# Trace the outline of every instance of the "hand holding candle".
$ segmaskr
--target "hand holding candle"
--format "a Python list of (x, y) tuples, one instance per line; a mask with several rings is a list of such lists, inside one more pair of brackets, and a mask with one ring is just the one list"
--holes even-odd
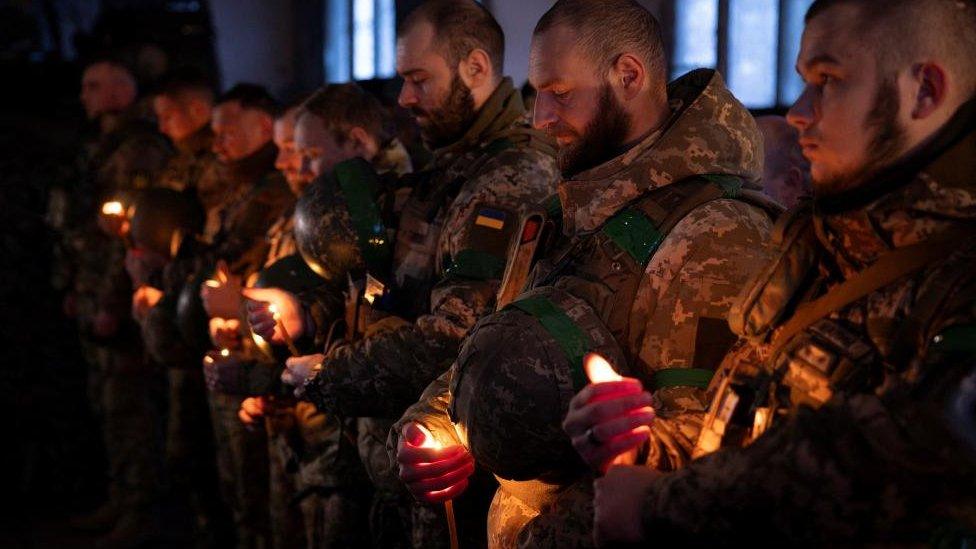
[(205, 281), (200, 290), (200, 295), (205, 309), (209, 317), (235, 318), (240, 314), (241, 300), (241, 281), (240, 277), (231, 273), (225, 262), (219, 261), (216, 269), (215, 278)]
[(113, 200), (106, 202), (102, 205), (101, 214), (98, 219), (98, 224), (101, 230), (110, 236), (117, 237), (124, 237), (128, 234), (129, 224), (128, 219), (126, 214), (125, 207), (122, 202)]
[(421, 424), (411, 423), (404, 427), (399, 445), (397, 459), (400, 466), (400, 478), (418, 500), (428, 503), (444, 503), (450, 535), (450, 547), (454, 549), (458, 548), (458, 540), (452, 500), (459, 495), (467, 488), (469, 478), (474, 471), (474, 461), (472, 456), (463, 446), (457, 445), (444, 448), (428, 429)]
[(253, 332), (267, 341), (280, 344), (287, 343), (285, 336), (291, 339), (301, 337), (305, 330), (301, 305), (296, 296), (279, 288), (247, 288), (242, 291), (246, 301), (247, 318)]
[(591, 382), (572, 399), (563, 427), (577, 451), (592, 468), (604, 473), (612, 465), (633, 463), (638, 449), (648, 438), (654, 417), (651, 394), (645, 392), (639, 379), (621, 377), (604, 358), (594, 353), (589, 353), (584, 358), (584, 367)]

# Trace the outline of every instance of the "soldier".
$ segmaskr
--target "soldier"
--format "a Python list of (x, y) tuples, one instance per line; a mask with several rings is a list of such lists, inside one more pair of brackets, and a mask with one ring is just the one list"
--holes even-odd
[[(365, 515), (363, 478), (352, 473), (362, 469), (357, 460), (353, 463), (344, 463), (355, 458), (355, 451), (348, 448), (348, 437), (357, 433), (355, 418), (341, 419), (318, 411), (312, 403), (300, 401), (287, 411), (279, 406), (269, 407), (266, 399), (247, 399), (242, 407), (242, 417), (249, 421), (273, 408), (278, 419), (285, 415), (292, 432), (274, 444), (281, 452), (292, 456), (290, 460), (300, 464), (295, 479), (305, 522), (308, 546), (347, 546), (365, 539), (366, 527), (360, 517)], [(379, 175), (388, 174), (391, 178), (411, 172), (409, 157), (398, 140), (385, 136), (383, 109), (379, 101), (354, 84), (334, 84), (322, 88), (305, 101), (297, 112), (297, 126), (294, 131), (293, 145), (297, 153), (299, 169), (292, 175), (307, 180), (328, 177), (337, 164), (353, 158), (368, 160)], [(319, 291), (332, 295), (323, 297), (326, 302), (341, 292), (341, 286), (331, 284)], [(249, 290), (247, 294), (258, 300), (274, 298), (275, 293)], [(388, 199), (380, 200), (390, 205), (384, 209), (396, 208), (396, 192), (391, 189)], [(393, 222), (397, 212), (384, 212), (387, 224)], [(261, 309), (266, 303), (249, 302), (249, 308)], [(280, 162), (294, 171), (296, 162)], [(306, 441), (304, 449), (288, 441)], [(335, 239), (336, 235), (322, 233), (322, 238)], [(363, 453), (363, 461), (368, 461), (368, 453)], [(307, 225), (314, 222), (306, 218)]]
[(208, 255), (217, 265), (217, 270), (208, 282), (199, 287), (200, 297), (213, 327), (231, 325), (229, 329), (215, 330), (217, 348), (204, 358), (204, 372), (208, 379), (210, 405), (217, 446), (218, 467), (224, 496), (232, 510), (239, 546), (250, 547), (270, 543), (270, 528), (268, 510), (268, 459), (266, 435), (263, 428), (248, 429), (238, 420), (238, 411), (248, 392), (242, 387), (216, 382), (222, 372), (237, 371), (248, 357), (242, 346), (246, 333), (238, 333), (242, 308), (240, 291), (246, 280), (256, 274), (264, 264), (269, 248), (266, 234), (275, 221), (294, 203), (294, 197), (281, 174), (273, 168), (278, 152), (272, 140), (274, 118), (278, 110), (276, 102), (262, 87), (251, 84), (239, 84), (218, 98), (213, 112), (214, 150), (227, 186), (219, 207), (221, 224)]
[[(714, 367), (735, 340), (725, 320), (730, 304), (765, 254), (763, 247), (777, 209), (757, 192), (762, 160), (762, 139), (749, 112), (732, 96), (714, 70), (696, 70), (667, 85), (659, 23), (647, 10), (631, 0), (564, 0), (556, 3), (536, 25), (530, 56), (530, 81), (538, 91), (533, 123), (557, 139), (562, 179), (548, 213), (537, 212), (524, 223), (522, 242), (534, 242), (545, 214), (552, 238), (540, 251), (526, 245), (527, 257), (542, 254), (528, 285), (534, 289), (476, 326), (457, 361), (398, 422), (390, 442), (412, 422), (423, 425), (442, 441), (443, 450), (416, 448), (409, 431), (397, 450), (402, 476), (416, 496), (433, 501), (461, 491), (468, 453), (497, 476), (500, 484), (488, 516), (490, 546), (590, 546), (592, 525), (587, 496), (592, 477), (577, 458), (563, 454), (570, 441), (558, 428), (573, 393), (583, 388), (582, 353), (613, 342), (620, 350), (616, 366), (637, 376), (627, 390), (628, 416), (613, 418), (628, 427), (614, 443), (631, 452), (627, 457), (667, 471), (688, 463), (706, 403), (704, 391)], [(611, 441), (600, 432), (587, 440)], [(635, 429), (656, 415), (651, 428)], [(599, 473), (607, 464), (598, 461), (592, 469)], [(602, 326), (589, 320), (591, 309)], [(441, 467), (424, 466), (441, 460)]]
[(812, 194), (809, 170), (809, 164), (803, 156), (798, 133), (782, 116), (758, 116), (756, 122), (763, 135), (765, 155), (763, 177), (763, 192), (768, 196), (788, 209), (793, 207), (803, 198)]
[(90, 366), (89, 389), (95, 410), (101, 414), (110, 472), (109, 500), (103, 507), (75, 522), (78, 527), (112, 530), (99, 541), (104, 546), (124, 546), (149, 539), (158, 533), (154, 510), (158, 500), (158, 429), (153, 386), (158, 380), (145, 359), (137, 327), (130, 313), (132, 287), (124, 269), (125, 245), (115, 230), (125, 227), (124, 215), (98, 215), (102, 201), (118, 202), (116, 214), (123, 214), (135, 191), (152, 185), (172, 151), (164, 139), (149, 123), (135, 116), (136, 87), (134, 79), (126, 67), (112, 60), (99, 60), (89, 65), (83, 73), (81, 99), (88, 117), (99, 125), (99, 140), (88, 151), (84, 174), (70, 201), (72, 220), (66, 234), (69, 256), (75, 267), (67, 309), (76, 317)]
[[(976, 295), (972, 222), (976, 200), (976, 133), (976, 5), (970, 1), (817, 0), (809, 9), (796, 66), (807, 86), (787, 115), (811, 164), (815, 200), (787, 214), (777, 228), (773, 259), (751, 283), (730, 316), (730, 324), (749, 339), (739, 352), (728, 355), (712, 387), (715, 397), (697, 446), (699, 455), (729, 445), (676, 473), (664, 474), (640, 467), (616, 467), (596, 483), (596, 534), (604, 542), (649, 540), (737, 545), (745, 541), (825, 546), (925, 544), (960, 547), (973, 541), (973, 396)], [(595, 415), (615, 402), (584, 405), (597, 386), (580, 393), (567, 422), (572, 435), (602, 429)]]
[[(332, 351), (305, 385), (305, 396), (325, 412), (347, 417), (377, 418), (365, 433), (360, 433), (369, 454), (374, 481), (396, 474), (383, 448), (389, 426), (455, 358), (461, 339), (478, 318), (491, 312), (521, 208), (540, 201), (551, 192), (557, 175), (550, 141), (526, 125), (521, 98), (509, 79), (502, 76), (503, 33), (489, 12), (475, 2), (436, 0), (422, 4), (404, 20), (398, 35), (398, 71), (405, 80), (399, 98), (400, 105), (411, 110), (426, 142), (434, 151), (434, 163), (417, 177), (399, 224), (394, 254), (392, 284), (372, 284), (370, 299), (389, 294), (376, 305), (357, 306), (360, 311), (384, 307), (396, 315), (388, 318), (367, 337)], [(384, 509), (374, 509), (373, 531), (378, 545), (404, 544), (402, 513), (406, 510), (399, 495), (392, 494)], [(414, 509), (414, 545), (446, 544), (448, 537), (441, 508), (426, 506)], [(460, 531), (468, 546), (484, 545), (484, 500), (475, 497), (459, 502)], [(299, 379), (308, 378), (315, 360), (289, 361), (290, 374)], [(295, 319), (282, 318), (289, 330), (304, 333), (315, 329)], [(356, 315), (353, 329), (362, 328)], [(252, 324), (263, 322), (252, 314)]]
[(227, 539), (229, 519), (217, 492), (215, 458), (204, 379), (199, 360), (205, 351), (181, 333), (177, 306), (180, 294), (196, 270), (199, 257), (204, 251), (203, 243), (212, 238), (220, 221), (216, 215), (221, 185), (217, 170), (216, 158), (211, 150), (213, 137), (209, 122), (214, 93), (205, 78), (193, 71), (185, 70), (169, 74), (156, 91), (152, 102), (160, 131), (174, 142), (177, 152), (167, 163), (157, 186), (180, 191), (205, 211), (206, 222), (199, 231), (181, 234), (182, 246), (164, 258), (153, 254), (129, 254), (126, 264), (137, 287), (133, 296), (133, 313), (139, 324), (148, 355), (167, 372), (168, 396), (165, 448), (166, 462), (173, 494), (186, 503), (193, 518), (197, 535)]
[(213, 108), (214, 94), (211, 83), (202, 75), (191, 69), (182, 69), (169, 74), (157, 89), (152, 102), (160, 132), (169, 137), (175, 146), (177, 153), (168, 163), (160, 179), (159, 186), (194, 192), (207, 212), (207, 222), (202, 235), (205, 241), (211, 241), (220, 225), (218, 208), (225, 183), (218, 174), (216, 158), (213, 152), (213, 132), (210, 127), (211, 113)]

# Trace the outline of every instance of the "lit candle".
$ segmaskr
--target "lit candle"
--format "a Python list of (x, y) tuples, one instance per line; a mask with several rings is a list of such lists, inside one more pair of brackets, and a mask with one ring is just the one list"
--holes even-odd
[(116, 216), (120, 216), (124, 213), (124, 208), (121, 202), (117, 201), (110, 201), (103, 204), (101, 212), (106, 215)]
[(218, 280), (209, 279), (204, 282), (204, 283), (207, 287), (214, 288), (218, 288), (222, 285), (221, 284)]
[(294, 343), (283, 322), (281, 321), (277, 306), (274, 303), (269, 306), (269, 312), (271, 312), (274, 320), (275, 320), (281, 331), (282, 338), (292, 355), (296, 357), (301, 356), (301, 355)]
[[(453, 501), (448, 499), (444, 504), (445, 508), (446, 518), (448, 523), (450, 539), (450, 545), (451, 549), (458, 549), (458, 540), (456, 526), (456, 521), (454, 516)], [(443, 448), (441, 444), (425, 426), (418, 423), (416, 425), (423, 435), (423, 439), (418, 447), (423, 448), (438, 449)]]
[(222, 348), (224, 349), (221, 349), (220, 353), (222, 357), (227, 357), (231, 354), (230, 353), (229, 349), (225, 348)]
[(601, 383), (619, 381), (623, 379), (603, 357), (596, 353), (588, 353), (584, 358), (584, 369), (591, 383)]

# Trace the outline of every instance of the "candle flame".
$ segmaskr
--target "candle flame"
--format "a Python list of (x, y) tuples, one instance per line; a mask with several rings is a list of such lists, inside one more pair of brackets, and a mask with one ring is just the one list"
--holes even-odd
[(230, 351), (226, 348), (222, 348), (220, 352), (221, 356), (226, 357), (227, 357), (230, 355)]
[(123, 214), (124, 208), (121, 202), (117, 201), (111, 201), (104, 203), (101, 210), (103, 214), (108, 215), (118, 216)]
[(613, 368), (607, 360), (597, 353), (589, 353), (584, 359), (584, 368), (591, 383), (599, 383), (619, 381), (623, 379)]
[(211, 279), (207, 280), (206, 280), (204, 284), (209, 287), (214, 288), (219, 288), (221, 285), (219, 281)]
[(268, 310), (277, 321), (279, 314), (278, 308), (275, 304), (271, 304), (268, 306)]
[(207, 364), (211, 364), (214, 362), (212, 357), (208, 356), (207, 355), (204, 359), (204, 360)]
[(421, 432), (424, 436), (423, 442), (418, 446), (422, 448), (440, 449), (442, 446), (436, 439), (430, 431), (424, 426), (416, 422), (416, 426)]

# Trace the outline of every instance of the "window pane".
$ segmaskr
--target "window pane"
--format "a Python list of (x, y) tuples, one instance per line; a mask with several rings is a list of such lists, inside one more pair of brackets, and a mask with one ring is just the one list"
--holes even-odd
[(804, 23), (804, 16), (813, 0), (787, 0), (784, 18), (784, 28), (781, 34), (783, 42), (781, 46), (782, 56), (780, 66), (780, 104), (791, 105), (799, 96), (803, 88), (803, 83), (795, 70), (795, 64), (799, 51)]
[(672, 68), (672, 77), (677, 77), (695, 68), (704, 67), (716, 67), (717, 60), (718, 0), (683, 0), (675, 3), (675, 50)]
[(377, 77), (391, 77), (395, 75), (395, 20), (396, 16), (394, 0), (377, 0), (377, 47), (378, 51), (377, 62)]
[(372, 79), (375, 75), (376, 69), (375, 34), (375, 21), (374, 0), (353, 0), (353, 77), (358, 80)]
[(728, 82), (730, 88), (740, 101), (750, 108), (759, 108), (775, 106), (776, 101), (776, 79), (778, 71), (777, 60), (778, 42), (779, 4), (778, 0), (730, 0), (729, 11), (729, 23)]
[(347, 82), (351, 79), (350, 68), (349, 12), (349, 0), (327, 0), (326, 5), (325, 38), (325, 46), (323, 54), (323, 59), (325, 66), (325, 74), (327, 82)]

